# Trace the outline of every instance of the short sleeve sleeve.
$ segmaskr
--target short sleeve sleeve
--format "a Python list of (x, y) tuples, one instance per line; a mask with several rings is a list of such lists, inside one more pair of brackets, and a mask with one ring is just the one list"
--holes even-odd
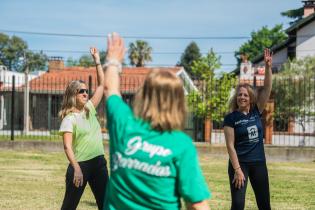
[(112, 95), (107, 99), (106, 104), (107, 123), (108, 131), (109, 129), (109, 134), (116, 137), (116, 140), (122, 136), (128, 123), (132, 122), (134, 120), (134, 116), (132, 111), (130, 107), (124, 102), (120, 96), (116, 95)]
[(232, 127), (233, 128), (234, 127), (234, 123), (232, 114), (230, 113), (231, 114), (227, 114), (224, 118), (223, 127), (226, 126)]
[(90, 111), (90, 114), (95, 115), (96, 115), (96, 110), (91, 100), (90, 100), (86, 103), (85, 107)]
[(72, 134), (73, 130), (73, 122), (70, 116), (67, 116), (62, 120), (59, 131), (59, 135), (63, 135), (63, 133), (67, 132), (71, 132)]
[(199, 164), (198, 157), (196, 149), (192, 143), (191, 146), (184, 151), (178, 161), (179, 173), (179, 183), (178, 187), (179, 187), (178, 191), (185, 201), (193, 203), (202, 201), (207, 199), (211, 197), (211, 195), (209, 191), (203, 175)]

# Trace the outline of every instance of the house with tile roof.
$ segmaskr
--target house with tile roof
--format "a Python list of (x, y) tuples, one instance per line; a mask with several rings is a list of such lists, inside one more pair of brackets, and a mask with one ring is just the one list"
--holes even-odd
[[(23, 112), (23, 103), (19, 103), (20, 100), (23, 100), (23, 88), (25, 84), (25, 73), (13, 71), (9, 70), (6, 66), (0, 65), (0, 129), (4, 129), (9, 127), (10, 123), (10, 116), (6, 113), (11, 113), (11, 109), (10, 105), (12, 88), (13, 83), (15, 83), (15, 90), (21, 94), (17, 94), (17, 103), (15, 103), (15, 110), (18, 112)], [(44, 73), (46, 72), (42, 71), (34, 71), (36, 72), (32, 72), (28, 75), (27, 80), (30, 81), (38, 77)], [(17, 116), (15, 117), (17, 117), (15, 121), (19, 121), (22, 119)]]
[[(288, 34), (287, 40), (280, 44), (272, 47), (271, 49), (273, 52), (273, 65), (272, 69), (275, 74), (280, 71), (283, 64), (289, 59), (302, 59), (306, 57), (315, 57), (315, 0), (308, 0), (302, 1), (304, 4), (304, 13), (303, 18), (297, 21), (284, 31)], [(289, 132), (298, 133), (304, 129), (308, 133), (314, 133), (315, 131), (314, 127), (315, 123), (313, 119), (308, 116), (304, 116), (305, 120), (304, 127), (300, 124), (298, 119), (291, 119), (287, 129)], [(263, 55), (260, 55), (253, 60), (253, 65), (262, 66), (264, 61)]]
[[(65, 89), (68, 83), (73, 80), (81, 80), (85, 81), (91, 93), (93, 93), (97, 84), (96, 71), (95, 67), (91, 67), (87, 68), (75, 66), (73, 67), (68, 67), (64, 66), (64, 61), (59, 57), (52, 57), (49, 61), (49, 66), (47, 72), (34, 79), (29, 82), (30, 96), (30, 113), (31, 129), (42, 130), (55, 130), (59, 129), (60, 121), (58, 118), (58, 111), (59, 111)], [(123, 99), (128, 103), (131, 104), (135, 93), (143, 83), (148, 73), (154, 69), (172, 71), (183, 81), (185, 93), (187, 94), (192, 90), (196, 91), (197, 89), (183, 67), (161, 67), (157, 68), (145, 67), (123, 67), (121, 75), (120, 87)], [(98, 107), (98, 114), (102, 127), (105, 127), (104, 101), (102, 101)]]
[[(288, 28), (285, 31), (288, 37), (285, 41), (275, 46), (271, 47), (271, 51), (273, 52), (273, 62), (272, 69), (273, 73), (278, 73), (281, 69), (284, 63), (288, 61), (288, 59), (301, 59), (309, 56), (314, 57), (315, 55), (315, 0), (304, 0), (303, 3), (304, 14), (303, 17), (295, 22)], [(290, 119), (289, 123), (283, 123), (275, 122), (275, 124), (279, 123), (282, 130), (288, 131), (290, 133), (301, 133), (302, 127), (299, 123), (296, 122), (296, 119)], [(307, 133), (315, 133), (314, 124), (314, 120), (305, 115), (306, 122), (304, 126)], [(252, 66), (259, 67), (264, 67), (264, 55), (262, 54), (251, 60)], [(253, 83), (258, 87), (263, 85), (263, 80), (258, 80), (261, 75), (255, 74), (254, 81)], [(240, 75), (240, 68), (238, 68), (233, 71), (236, 75)], [(274, 106), (278, 106), (275, 103)]]
[[(278, 72), (283, 64), (289, 59), (294, 59), (292, 58), (300, 59), (309, 56), (315, 56), (315, 0), (308, 0), (302, 1), (304, 4), (304, 14), (303, 18), (299, 20), (285, 30), (288, 36), (287, 40), (280, 44), (272, 47), (271, 49), (273, 53), (273, 71)], [(263, 54), (260, 55), (252, 60), (253, 65), (263, 65)], [(239, 74), (239, 69), (234, 72)]]

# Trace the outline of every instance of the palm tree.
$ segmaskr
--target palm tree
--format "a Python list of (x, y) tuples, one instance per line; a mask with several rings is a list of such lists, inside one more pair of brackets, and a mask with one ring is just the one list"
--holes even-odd
[(130, 63), (131, 65), (135, 65), (137, 67), (143, 67), (147, 61), (152, 61), (152, 59), (151, 55), (152, 49), (146, 41), (140, 40), (136, 40), (136, 42), (134, 43), (130, 43), (129, 48), (129, 55)]

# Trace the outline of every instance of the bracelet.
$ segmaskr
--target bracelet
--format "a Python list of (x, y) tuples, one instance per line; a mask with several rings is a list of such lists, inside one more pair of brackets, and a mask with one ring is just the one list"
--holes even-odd
[(94, 64), (97, 66), (98, 65), (102, 65), (100, 64), (102, 63), (98, 62)]
[(109, 66), (113, 66), (117, 67), (117, 70), (120, 74), (122, 71), (122, 66), (121, 62), (120, 62), (116, 59), (110, 59), (108, 60), (107, 60), (103, 66), (103, 69), (105, 69)]
[(240, 166), (236, 168), (233, 170), (236, 171), (241, 168)]

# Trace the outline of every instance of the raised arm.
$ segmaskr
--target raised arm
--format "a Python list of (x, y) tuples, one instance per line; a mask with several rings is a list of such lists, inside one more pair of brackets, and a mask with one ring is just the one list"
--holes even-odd
[(101, 100), (103, 96), (104, 88), (104, 73), (101, 66), (99, 53), (97, 49), (98, 48), (92, 47), (90, 48), (90, 52), (92, 56), (95, 63), (96, 68), (97, 72), (97, 86), (95, 91), (91, 99), (91, 101), (96, 109)]
[(263, 88), (258, 94), (258, 96), (257, 105), (260, 112), (260, 113), (263, 112), (263, 111), (268, 100), (271, 92), (272, 84), (272, 69), (271, 71), (272, 65), (272, 55), (269, 49), (265, 49), (264, 52), (265, 71), (264, 87)]
[(107, 99), (110, 95), (120, 95), (120, 77), (119, 73), (121, 72), (121, 63), (124, 57), (125, 51), (124, 42), (122, 38), (116, 33), (112, 33), (111, 35), (108, 35), (107, 42), (107, 54), (105, 68), (104, 66), (105, 76), (104, 93)]

